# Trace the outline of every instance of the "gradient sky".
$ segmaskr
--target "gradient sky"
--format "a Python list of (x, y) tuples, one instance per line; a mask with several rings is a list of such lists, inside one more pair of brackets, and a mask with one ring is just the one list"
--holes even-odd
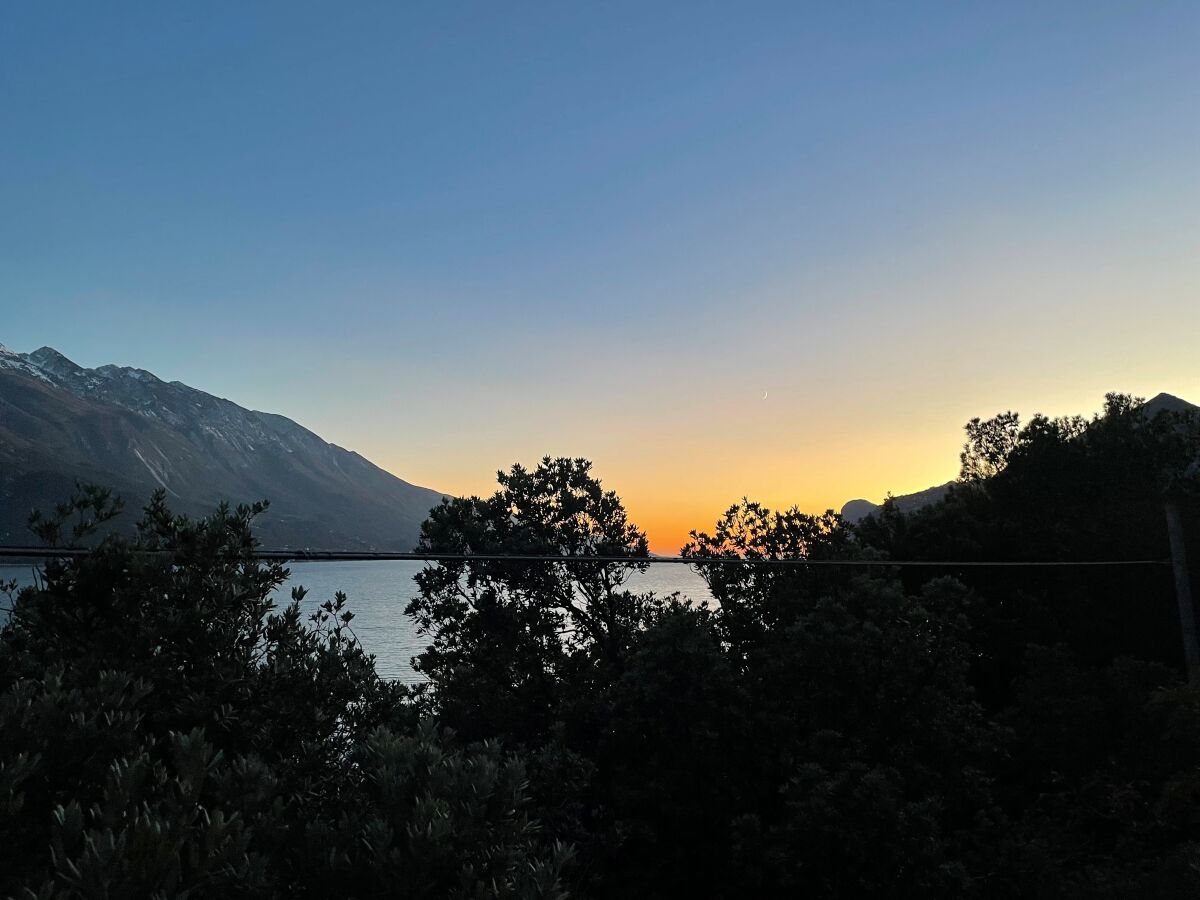
[(24, 352), (49, 343), (84, 365), (134, 364), (255, 408), (283, 413), (409, 480), (453, 493), (490, 492), (496, 468), (546, 455), (586, 455), (666, 553), (742, 495), (811, 511), (923, 488), (954, 476), (964, 420), (1008, 408), (1055, 414), (1096, 410), (1106, 390), (1200, 396), (1200, 3), (773, 3), (8, 3), (0, 8), (0, 341)]

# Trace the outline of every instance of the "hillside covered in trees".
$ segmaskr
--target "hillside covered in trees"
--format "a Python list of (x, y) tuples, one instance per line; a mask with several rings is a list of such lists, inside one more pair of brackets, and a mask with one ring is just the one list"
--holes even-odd
[[(908, 513), (889, 503), (857, 524), (742, 501), (685, 546), (719, 603), (708, 609), (627, 589), (629, 573), (649, 564), (645, 537), (583, 460), (554, 459), (501, 474), (495, 495), (443, 501), (423, 525), (421, 547), (431, 553), (553, 555), (565, 561), (450, 560), (426, 567), (408, 607), (431, 643), (416, 663), (428, 682), (413, 690), (380, 679), (352, 633), (352, 601), (336, 595), (307, 623), (296, 602), (274, 609), (269, 596), (285, 570), (253, 558), (255, 505), (196, 521), (172, 515), (160, 494), (147, 506), (134, 540), (111, 536), (83, 557), (50, 561), (38, 586), (15, 591), (0, 647), (0, 896), (22, 897), (996, 897), (1192, 897), (1200, 886), (1200, 687), (1186, 679), (1163, 504), (1179, 509), (1192, 561), (1200, 559), (1200, 419), (1184, 409), (1149, 416), (1133, 398), (1113, 394), (1093, 419), (1002, 416), (968, 423), (960, 477), (940, 502)], [(36, 526), (49, 543), (76, 540), (118, 511), (106, 492), (89, 490)], [(1010, 567), (966, 563), (1141, 560), (1138, 565)]]

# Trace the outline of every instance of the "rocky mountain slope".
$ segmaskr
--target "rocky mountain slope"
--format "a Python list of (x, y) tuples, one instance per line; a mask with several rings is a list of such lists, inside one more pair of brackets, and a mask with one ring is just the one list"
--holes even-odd
[(32, 507), (46, 508), (67, 497), (78, 479), (114, 487), (135, 510), (158, 488), (166, 489), (170, 505), (179, 512), (204, 513), (222, 500), (243, 502), (266, 498), (272, 503), (258, 530), (264, 546), (408, 551), (415, 544), (422, 520), (443, 495), (396, 478), (359, 455), (327, 442), (284, 416), (252, 411), (177, 382), (165, 382), (145, 370), (110, 365), (87, 370), (49, 347), (24, 355), (0, 347), (0, 544), (29, 544), (25, 523)]

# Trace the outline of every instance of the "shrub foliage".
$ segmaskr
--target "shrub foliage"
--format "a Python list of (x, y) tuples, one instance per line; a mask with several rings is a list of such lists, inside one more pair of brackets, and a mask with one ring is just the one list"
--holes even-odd
[[(302, 589), (280, 606), (272, 600), (287, 571), (254, 555), (253, 519), (263, 506), (224, 508), (203, 521), (175, 517), (157, 495), (131, 537), (107, 536), (84, 555), (47, 562), (37, 585), (15, 591), (0, 650), (0, 895), (16, 897), (859, 897), (1188, 897), (1200, 887), (1200, 689), (1184, 680), (1174, 594), (1165, 569), (1077, 570), (804, 565), (781, 562), (1164, 558), (1163, 498), (1179, 504), (1195, 547), (1200, 424), (1183, 413), (1147, 418), (1133, 399), (1114, 395), (1094, 420), (1001, 417), (970, 422), (960, 481), (940, 504), (906, 515), (890, 504), (860, 525), (742, 501), (683, 548), (713, 592), (710, 606), (636, 590), (636, 574), (649, 564), (646, 538), (584, 460), (554, 459), (501, 473), (494, 496), (448, 500), (429, 514), (420, 549), (469, 557), (427, 565), (407, 609), (429, 641), (415, 664), (427, 681), (415, 690), (382, 680), (354, 636), (348, 600), (339, 593), (305, 616)], [(85, 541), (120, 508), (103, 490), (83, 487), (74, 501), (33, 522), (41, 539), (58, 546)], [(481, 554), (563, 557), (555, 562), (470, 559)]]

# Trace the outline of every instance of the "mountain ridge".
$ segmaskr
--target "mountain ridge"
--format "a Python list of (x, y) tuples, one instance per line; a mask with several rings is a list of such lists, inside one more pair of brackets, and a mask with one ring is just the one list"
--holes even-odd
[[(890, 497), (899, 511), (907, 513), (939, 502), (956, 482), (952, 480), (914, 493)], [(1162, 412), (1193, 412), (1200, 413), (1200, 407), (1180, 398), (1165, 392), (1160, 392), (1140, 406), (1142, 411), (1152, 417)], [(882, 504), (859, 498), (849, 501), (842, 506), (840, 515), (847, 522), (856, 523), (882, 509)]]
[(132, 505), (141, 505), (157, 487), (167, 491), (170, 504), (181, 512), (203, 514), (222, 501), (245, 502), (266, 498), (272, 504), (257, 526), (264, 542), (283, 548), (312, 547), (365, 550), (409, 550), (416, 543), (421, 522), (443, 494), (399, 479), (358, 454), (330, 442), (285, 416), (248, 409), (177, 381), (167, 382), (145, 369), (113, 365), (86, 369), (49, 346), (24, 355), (0, 346), (0, 543), (25, 543), (28, 537), (24, 524), (31, 507), (45, 508), (65, 498), (77, 481), (91, 481), (113, 487)]

